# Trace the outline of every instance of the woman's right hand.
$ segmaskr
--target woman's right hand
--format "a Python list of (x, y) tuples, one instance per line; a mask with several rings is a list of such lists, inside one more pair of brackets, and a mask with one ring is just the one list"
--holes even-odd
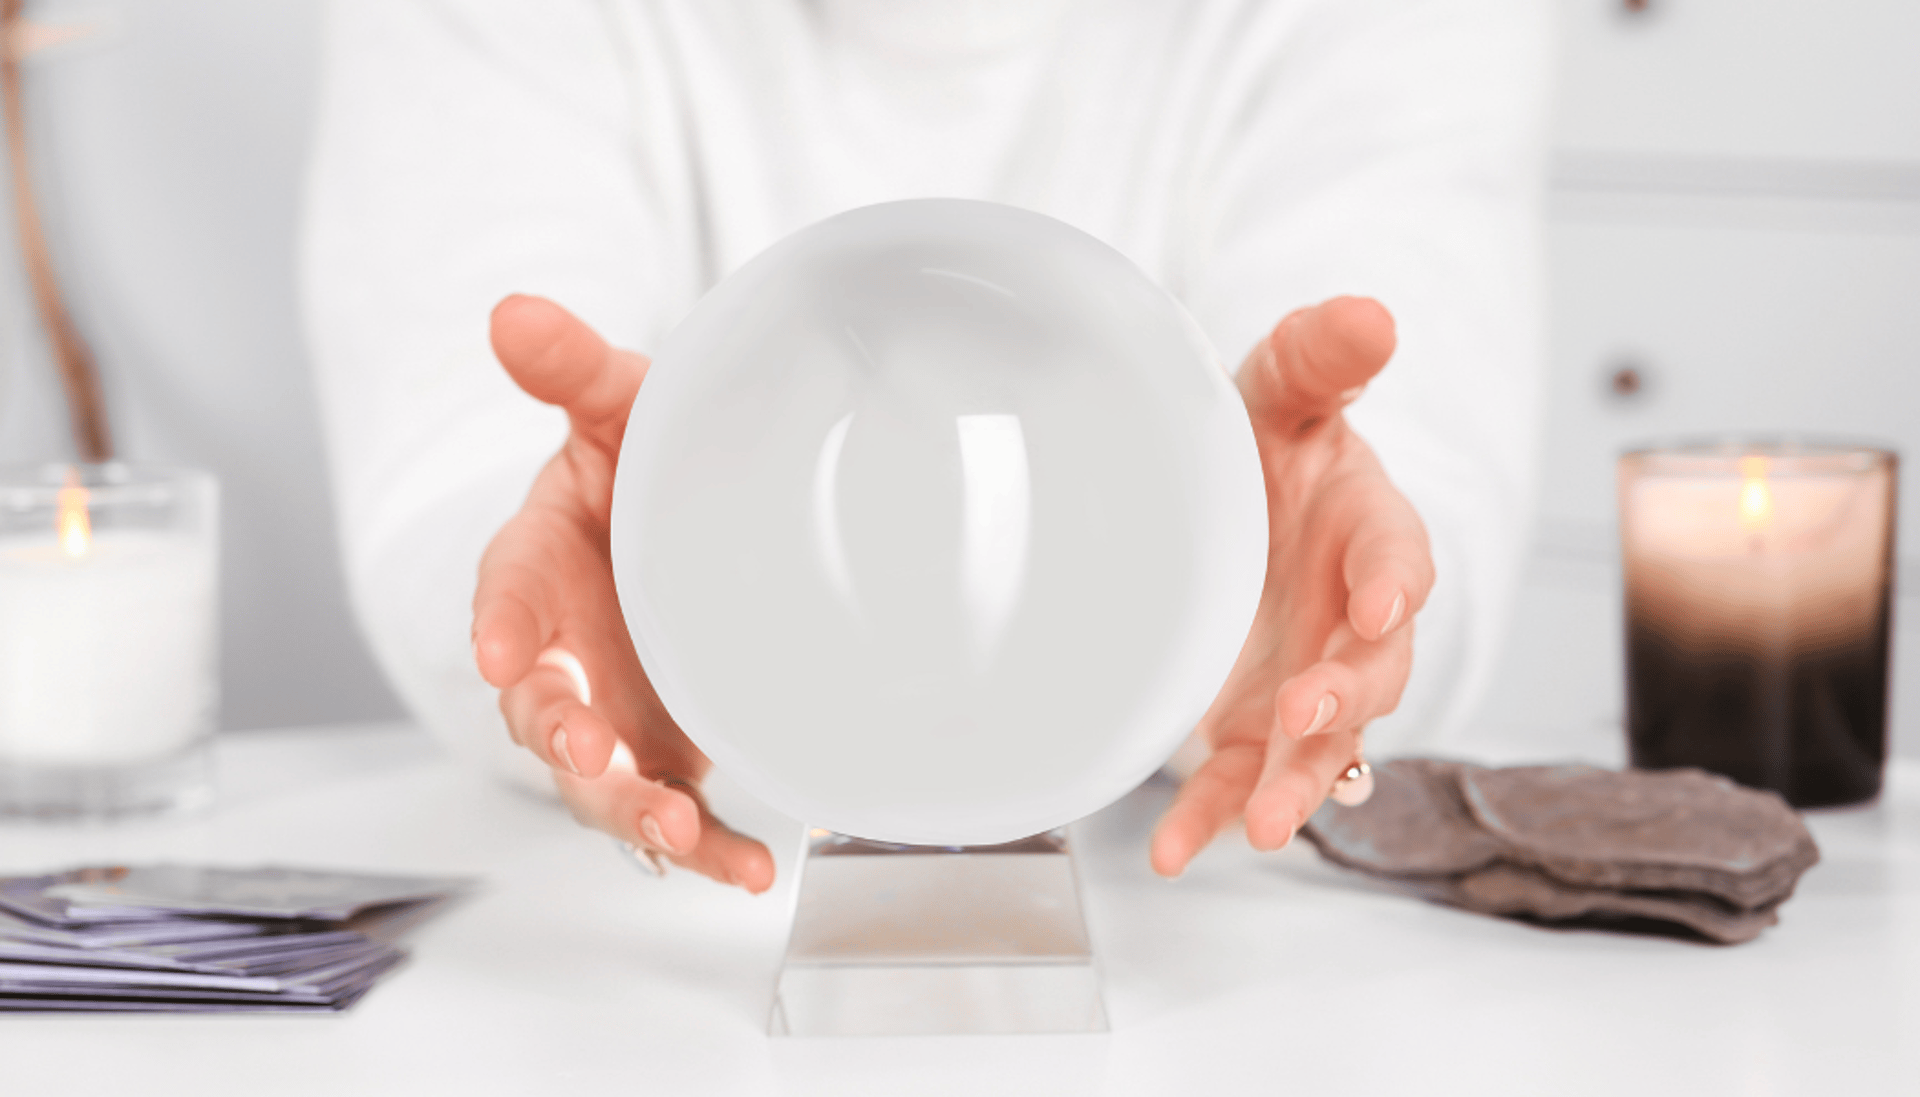
[(614, 349), (581, 320), (545, 298), (515, 295), (502, 300), (491, 316), (491, 340), (501, 364), (525, 392), (568, 413), (570, 429), (566, 442), (538, 476), (522, 508), (495, 536), (482, 560), (474, 603), (473, 646), (479, 671), (501, 694), (501, 708), (513, 738), (552, 767), (558, 789), (579, 821), (707, 876), (758, 893), (772, 886), (775, 865), (765, 845), (729, 829), (710, 813), (697, 789), (710, 764), (667, 713), (638, 660), (619, 606), (610, 565), (609, 523), (614, 475), (628, 414), (650, 363), (639, 353)]

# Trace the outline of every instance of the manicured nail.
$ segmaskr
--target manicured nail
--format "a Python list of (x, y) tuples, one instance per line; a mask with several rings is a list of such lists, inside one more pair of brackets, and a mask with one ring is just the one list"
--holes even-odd
[(1310, 725), (1301, 733), (1300, 738), (1310, 737), (1326, 728), (1338, 711), (1339, 703), (1335, 695), (1329, 693), (1323, 695)]
[(1382, 638), (1392, 631), (1400, 621), (1405, 610), (1406, 600), (1404, 592), (1398, 592), (1390, 608), (1389, 612), (1379, 634)]
[(1342, 406), (1349, 404), (1358, 399), (1366, 390), (1367, 386), (1363, 384), (1344, 391), (1340, 394), (1339, 399)]
[(551, 741), (552, 752), (558, 757), (568, 770), (576, 776), (581, 776), (581, 771), (571, 757), (568, 742), (568, 735), (566, 727), (562, 724), (553, 734)]
[(654, 877), (665, 877), (668, 867), (657, 851), (625, 842), (618, 842), (619, 846), (631, 856), (636, 865)]
[(643, 838), (651, 845), (660, 850), (672, 852), (672, 848), (665, 838), (663, 831), (658, 822), (650, 813), (641, 817), (638, 828)]

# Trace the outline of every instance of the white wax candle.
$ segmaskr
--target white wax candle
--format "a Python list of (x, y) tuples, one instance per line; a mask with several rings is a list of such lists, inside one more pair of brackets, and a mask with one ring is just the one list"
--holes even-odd
[(1628, 481), (1622, 494), (1622, 515), (1630, 602), (1658, 617), (1664, 629), (1706, 647), (1790, 642), (1820, 644), (1869, 628), (1881, 613), (1890, 517), (1888, 471), (1876, 469), (1864, 473), (1767, 477), (1650, 475)]
[(126, 530), (96, 530), (85, 553), (70, 555), (53, 536), (0, 539), (0, 761), (52, 766), (133, 764), (169, 756), (211, 730), (215, 701), (215, 558), (210, 541), (177, 534)]

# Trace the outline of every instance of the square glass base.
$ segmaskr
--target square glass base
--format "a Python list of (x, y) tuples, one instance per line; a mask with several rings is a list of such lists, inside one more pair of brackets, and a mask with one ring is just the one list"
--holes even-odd
[(123, 764), (49, 765), (0, 757), (0, 820), (28, 820), (57, 823), (113, 820), (195, 812), (212, 803), (213, 774), (210, 742), (204, 739), (163, 758)]
[(924, 847), (885, 845), (817, 830), (811, 833), (791, 934), (768, 1027), (772, 1035), (825, 1036), (1100, 1032), (1108, 1028), (1071, 854), (1064, 829), (997, 847)]

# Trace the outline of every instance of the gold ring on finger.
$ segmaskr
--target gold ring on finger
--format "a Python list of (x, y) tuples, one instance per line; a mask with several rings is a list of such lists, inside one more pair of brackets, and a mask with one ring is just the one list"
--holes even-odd
[(1347, 807), (1357, 807), (1369, 799), (1374, 789), (1374, 783), (1371, 767), (1361, 756), (1357, 758), (1337, 777), (1329, 795), (1335, 802)]

